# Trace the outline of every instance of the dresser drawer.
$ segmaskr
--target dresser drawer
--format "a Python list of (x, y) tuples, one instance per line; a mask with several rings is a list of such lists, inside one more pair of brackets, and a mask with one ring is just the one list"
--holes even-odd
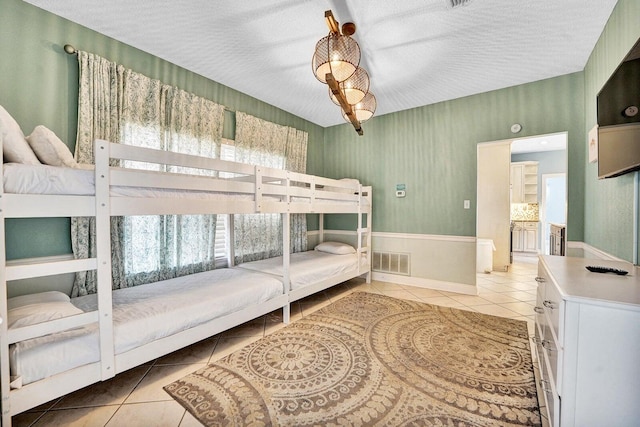
[(540, 374), (541, 378), (539, 383), (541, 392), (544, 397), (544, 402), (540, 402), (542, 407), (544, 404), (545, 409), (541, 408), (541, 414), (547, 416), (549, 421), (549, 426), (559, 426), (560, 397), (557, 391), (550, 372), (549, 361), (541, 344), (537, 344), (536, 347), (538, 351), (539, 358)]
[(560, 329), (561, 315), (564, 311), (564, 302), (559, 292), (552, 283), (545, 283), (545, 295), (542, 304), (548, 318), (548, 322), (555, 339), (561, 348), (562, 338), (559, 333)]

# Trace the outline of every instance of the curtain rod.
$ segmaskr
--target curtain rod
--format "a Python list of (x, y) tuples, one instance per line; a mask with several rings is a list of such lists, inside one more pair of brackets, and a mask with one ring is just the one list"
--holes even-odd
[[(63, 47), (64, 51), (68, 54), (70, 55), (74, 55), (77, 54), (77, 50), (76, 49), (73, 45), (69, 44), (65, 44)], [(236, 111), (226, 107), (224, 107), (224, 110), (232, 113), (236, 113)]]
[(69, 44), (65, 44), (63, 48), (66, 53), (71, 55), (76, 54), (77, 54), (77, 51), (75, 47)]

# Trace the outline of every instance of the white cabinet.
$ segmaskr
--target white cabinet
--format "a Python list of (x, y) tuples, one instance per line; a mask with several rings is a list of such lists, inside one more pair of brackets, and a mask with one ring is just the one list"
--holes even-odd
[(520, 222), (515, 222), (512, 232), (512, 252), (521, 252), (524, 250), (523, 233), (524, 230)]
[(535, 347), (539, 361), (543, 396), (538, 396), (552, 426), (624, 426), (637, 425), (640, 415), (638, 400), (640, 393), (640, 280), (636, 275), (620, 276), (609, 273), (603, 274), (586, 271), (586, 265), (603, 265), (626, 270), (634, 274), (634, 268), (630, 263), (544, 255), (540, 257), (535, 322)]
[(514, 221), (514, 226), (512, 232), (512, 251), (517, 252), (538, 252), (538, 222), (532, 221)]
[(525, 222), (523, 229), (523, 252), (538, 252), (538, 222)]
[(517, 162), (511, 163), (511, 203), (538, 203), (537, 193), (538, 195), (538, 162), (526, 161), (528, 162)]

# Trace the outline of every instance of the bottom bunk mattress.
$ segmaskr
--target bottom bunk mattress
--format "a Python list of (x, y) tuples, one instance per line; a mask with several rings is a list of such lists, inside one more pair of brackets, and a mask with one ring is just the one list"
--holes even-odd
[[(290, 255), (290, 266), (289, 270), (291, 289), (295, 290), (350, 271), (358, 271), (360, 266), (366, 268), (367, 262), (366, 256), (355, 253), (347, 254), (333, 254), (314, 250), (304, 252), (294, 253)], [(256, 261), (246, 262), (237, 266), (243, 269), (265, 273), (281, 277), (283, 274), (283, 256)]]
[[(132, 349), (253, 305), (257, 305), (283, 294), (283, 283), (275, 277), (235, 268), (225, 268), (113, 291), (113, 318), (115, 354), (120, 354)], [(23, 385), (90, 363), (99, 361), (100, 350), (97, 323), (83, 327), (20, 342), (10, 346), (11, 374), (20, 378)], [(93, 294), (70, 299), (74, 306), (86, 312), (98, 310), (97, 294)]]

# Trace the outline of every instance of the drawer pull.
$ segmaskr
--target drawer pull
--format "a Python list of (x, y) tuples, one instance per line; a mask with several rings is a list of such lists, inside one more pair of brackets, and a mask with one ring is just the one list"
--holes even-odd
[(545, 278), (538, 276), (536, 278), (535, 276), (535, 281), (539, 283), (544, 283), (546, 282)]
[(550, 300), (547, 300), (543, 301), (543, 306), (552, 310), (556, 308), (556, 304), (552, 301)]
[(538, 314), (543, 314), (544, 312), (544, 308), (542, 307), (537, 306), (533, 308), (534, 312)]

